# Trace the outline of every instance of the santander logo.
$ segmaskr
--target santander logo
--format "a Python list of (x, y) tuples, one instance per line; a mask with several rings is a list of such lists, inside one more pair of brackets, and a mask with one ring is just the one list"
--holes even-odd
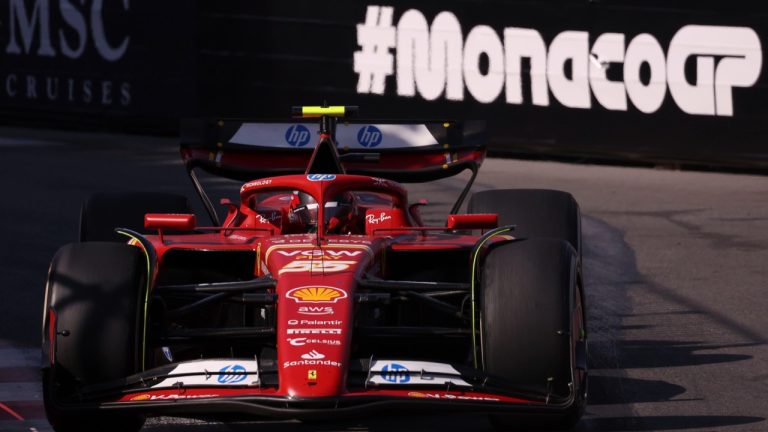
[(315, 360), (324, 359), (325, 355), (322, 354), (316, 350), (312, 350), (302, 355), (301, 356), (302, 359), (311, 360)]

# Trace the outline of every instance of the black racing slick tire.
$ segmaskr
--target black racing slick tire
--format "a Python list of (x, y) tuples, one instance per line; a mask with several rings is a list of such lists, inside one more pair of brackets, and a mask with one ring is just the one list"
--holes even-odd
[(127, 228), (142, 233), (149, 233), (144, 227), (144, 217), (146, 213), (191, 213), (189, 202), (185, 196), (167, 193), (138, 192), (136, 193), (104, 193), (92, 195), (82, 206), (80, 220), (80, 241), (103, 241), (126, 242), (127, 238), (114, 232), (114, 228)]
[(545, 416), (490, 415), (492, 424), (502, 430), (513, 430), (517, 428), (547, 430), (566, 430), (572, 428), (583, 412), (586, 401), (584, 395), (586, 376), (577, 368), (578, 346), (584, 338), (582, 312), (578, 280), (578, 256), (569, 242), (548, 238), (537, 238), (503, 243), (492, 247), (485, 258), (481, 274), (480, 286), (481, 364), (488, 374), (501, 379), (513, 386), (562, 406), (558, 413)]
[(571, 194), (562, 191), (542, 189), (501, 189), (477, 192), (472, 195), (468, 203), (467, 213), (498, 213), (499, 226), (510, 225), (516, 225), (513, 235), (518, 238), (528, 238), (541, 237), (561, 239), (567, 241), (580, 253), (581, 249), (581, 234), (579, 206)]
[(43, 393), (46, 414), (55, 431), (60, 432), (91, 430), (106, 430), (126, 432), (138, 431), (144, 423), (144, 417), (135, 415), (106, 415), (96, 409), (82, 409), (81, 390), (86, 386), (121, 379), (140, 370), (141, 346), (143, 335), (143, 306), (146, 287), (146, 260), (140, 248), (125, 244), (98, 242), (68, 244), (59, 250), (52, 261), (48, 276), (43, 321)]

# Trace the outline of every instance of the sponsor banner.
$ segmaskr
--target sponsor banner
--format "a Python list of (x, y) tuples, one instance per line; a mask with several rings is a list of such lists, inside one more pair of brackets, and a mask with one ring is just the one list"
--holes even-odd
[[(193, 116), (285, 119), (289, 105), (327, 102), (359, 105), (364, 118), (407, 119), (484, 119), (487, 123), (492, 153), (538, 153), (768, 168), (768, 121), (768, 73), (765, 62), (768, 39), (768, 3), (740, 0), (729, 2), (654, 2), (648, 4), (622, 0), (607, 2), (536, 2), (513, 0), (502, 3), (416, 0), (377, 2), (338, 1), (332, 10), (320, 3), (271, 2), (266, 16), (262, 5), (252, 2), (9, 0), (0, 9), (0, 108), (5, 122), (31, 121), (70, 126), (96, 123), (125, 130), (138, 125), (175, 129), (180, 118)], [(338, 126), (339, 145), (354, 151), (442, 145), (420, 124), (393, 130), (384, 122)], [(315, 123), (289, 122), (266, 126), (251, 124), (227, 132), (232, 143), (291, 149), (309, 149), (317, 139)]]
[(151, 388), (176, 387), (180, 382), (185, 386), (255, 386), (259, 384), (258, 363), (254, 360), (247, 360), (228, 359), (224, 360), (206, 360), (181, 363), (170, 372), (167, 378)]
[[(355, 52), (353, 68), (358, 75), (357, 93), (386, 94), (387, 76), (395, 75), (397, 96), (430, 100), (443, 99), (461, 101), (467, 98), (483, 104), (499, 102), (520, 105), (524, 103), (522, 72), (524, 59), (530, 60), (531, 100), (532, 105), (548, 106), (555, 101), (566, 108), (591, 109), (594, 102), (608, 110), (627, 111), (630, 104), (642, 113), (653, 114), (662, 106), (668, 90), (674, 104), (683, 112), (691, 115), (734, 116), (732, 93), (736, 87), (746, 88), (754, 86), (760, 75), (763, 61), (761, 39), (751, 27), (685, 25), (676, 30), (665, 49), (655, 36), (646, 32), (633, 36), (618, 32), (595, 34), (585, 31), (566, 29), (556, 34), (548, 46), (538, 29), (512, 26), (497, 30), (485, 23), (463, 28), (458, 16), (449, 10), (439, 11), (431, 24), (419, 9), (406, 9), (394, 23), (395, 7), (371, 5), (367, 7), (364, 21), (358, 24), (357, 42), (361, 49)], [(686, 77), (686, 63), (694, 59), (693, 70), (696, 80), (692, 84)], [(622, 68), (622, 79), (609, 79), (607, 74), (609, 67)], [(641, 71), (644, 67), (650, 70), (649, 83), (642, 82)], [(483, 70), (481, 57), (487, 59), (488, 66)], [(566, 70), (566, 63), (570, 64), (570, 74)]]
[(191, 68), (195, 59), (194, 30), (195, 9), (193, 4), (179, 0), (156, 2), (141, 1), (65, 0), (7, 0), (0, 8), (0, 79), (0, 111), (15, 118), (35, 120), (68, 118), (79, 124), (90, 124), (105, 118), (108, 124), (118, 124), (128, 118), (135, 122), (164, 127), (181, 116), (193, 114), (195, 96), (194, 83), (196, 73)]
[[(762, 102), (768, 98), (768, 74), (764, 63), (768, 37), (768, 5), (760, 2), (663, 4), (640, 5), (624, 0), (609, 2), (536, 2), (472, 3), (469, 14), (465, 2), (446, 1), (438, 3), (414, 0), (360, 3), (342, 2), (334, 12), (334, 21), (348, 27), (331, 27), (316, 20), (328, 13), (321, 5), (275, 6), (272, 13), (300, 24), (277, 20), (269, 26), (277, 42), (266, 50), (274, 61), (269, 67), (280, 80), (252, 87), (238, 86), (238, 94), (228, 90), (228, 85), (213, 85), (210, 91), (232, 94), (228, 102), (240, 106), (234, 110), (271, 118), (282, 114), (266, 103), (254, 108), (251, 100), (275, 100), (287, 105), (294, 100), (323, 99), (337, 91), (346, 95), (345, 104), (358, 104), (365, 117), (412, 119), (437, 118), (486, 119), (491, 151), (711, 163), (721, 165), (768, 165), (768, 151), (763, 144), (768, 136), (768, 106)], [(339, 142), (351, 149), (378, 149), (385, 145), (371, 129), (359, 129)], [(299, 27), (319, 36), (314, 45), (292, 36)], [(242, 43), (239, 50), (262, 55), (260, 45)], [(311, 67), (323, 67), (323, 77), (304, 73)], [(307, 60), (320, 48), (325, 62)], [(236, 12), (234, 7), (215, 5), (216, 12)]]
[[(459, 372), (450, 365), (446, 364), (430, 362), (416, 361), (382, 360), (375, 360), (370, 369), (370, 377), (367, 383), (374, 384), (433, 385), (431, 386), (438, 386), (450, 383), (459, 386), (463, 386), (472, 387), (466, 381), (462, 380)], [(444, 375), (455, 375), (453, 377)]]

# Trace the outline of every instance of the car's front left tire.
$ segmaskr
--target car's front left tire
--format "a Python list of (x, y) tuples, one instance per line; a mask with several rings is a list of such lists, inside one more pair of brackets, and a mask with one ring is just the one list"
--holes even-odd
[(481, 365), (488, 374), (505, 380), (562, 406), (558, 412), (546, 416), (490, 415), (492, 424), (502, 430), (571, 429), (583, 412), (586, 402), (583, 392), (587, 377), (577, 368), (579, 354), (577, 346), (585, 342), (577, 272), (578, 256), (571, 244), (560, 239), (540, 238), (513, 241), (492, 246), (484, 261), (480, 285)]
[(43, 352), (44, 356), (43, 381), (44, 404), (47, 417), (56, 432), (103, 430), (126, 432), (137, 432), (144, 423), (144, 417), (133, 415), (108, 415), (95, 408), (73, 412), (72, 407), (83, 406), (80, 393), (83, 387), (119, 379), (138, 372), (141, 367), (142, 322), (147, 270), (145, 257), (138, 247), (115, 243), (90, 242), (66, 245), (59, 250), (52, 261), (48, 276), (43, 321)]

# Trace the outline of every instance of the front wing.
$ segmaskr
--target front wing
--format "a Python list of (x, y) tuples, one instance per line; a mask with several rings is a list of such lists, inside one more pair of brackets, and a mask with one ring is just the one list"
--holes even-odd
[[(573, 395), (565, 399), (531, 392), (472, 368), (439, 363), (402, 360), (359, 360), (349, 366), (348, 391), (335, 397), (302, 398), (280, 393), (277, 385), (277, 369), (269, 362), (260, 365), (255, 359), (216, 359), (172, 364), (144, 372), (119, 381), (83, 388), (76, 404), (56, 404), (63, 410), (133, 411), (149, 415), (170, 415), (190, 417), (221, 418), (245, 416), (267, 417), (277, 419), (318, 419), (362, 416), (379, 412), (428, 412), (435, 411), (554, 415), (565, 413), (575, 402)], [(399, 366), (397, 371), (391, 370), (391, 365)]]

